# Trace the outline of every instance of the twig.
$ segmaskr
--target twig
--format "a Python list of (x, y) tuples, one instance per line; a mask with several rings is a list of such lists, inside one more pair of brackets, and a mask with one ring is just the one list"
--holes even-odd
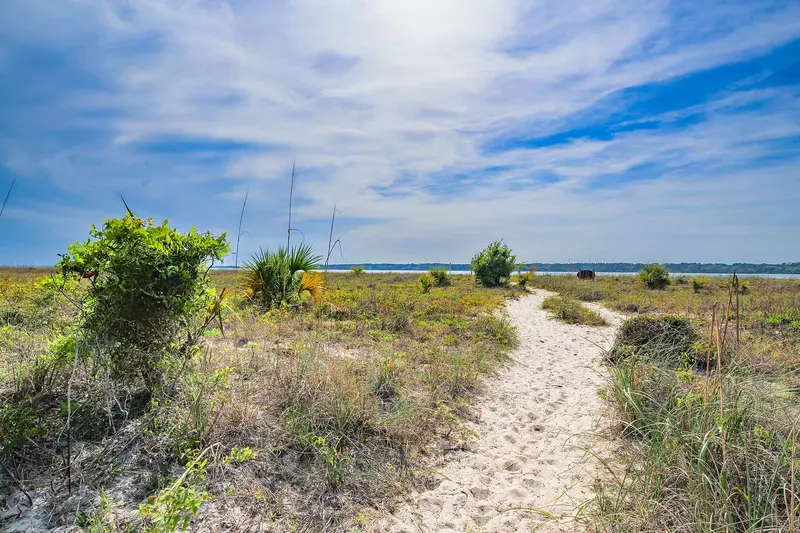
[(736, 299), (736, 311), (735, 315), (736, 325), (736, 351), (738, 352), (740, 341), (740, 297), (739, 278), (734, 271), (733, 280), (735, 285)]
[(67, 386), (67, 420), (66, 424), (67, 428), (67, 456), (66, 460), (67, 472), (67, 485), (68, 493), (71, 493), (72, 480), (71, 475), (71, 401), (72, 384), (77, 367), (79, 355), (79, 339), (76, 334), (75, 343), (75, 349), (73, 367)]
[(239, 248), (240, 238), (242, 234), (241, 228), (242, 228), (243, 217), (245, 210), (246, 205), (249, 194), (250, 187), (249, 185), (245, 196), (240, 214), (240, 218), (238, 228), (236, 247), (236, 251), (235, 268), (239, 269), (238, 268), (239, 256)]
[(293, 192), (295, 181), (295, 165), (296, 161), (294, 159), (293, 162), (292, 171), (291, 175), (290, 190), (289, 205), (288, 216), (287, 239), (287, 246), (286, 248), (288, 254), (290, 245), (290, 240), (292, 228), (291, 222), (292, 210)]
[(791, 503), (789, 511), (789, 533), (795, 533), (796, 496), (795, 488), (796, 486), (796, 476), (795, 472), (796, 468), (796, 431), (794, 431), (792, 437), (791, 464)]
[(25, 496), (28, 501), (30, 509), (33, 507), (33, 502), (31, 497), (29, 493), (24, 489), (20, 480), (16, 478), (8, 467), (0, 459), (0, 465), (14, 483)]
[(16, 179), (14, 179), (11, 184), (8, 190), (7, 194), (0, 210), (0, 215), (1, 217), (3, 213), (6, 205), (16, 181)]

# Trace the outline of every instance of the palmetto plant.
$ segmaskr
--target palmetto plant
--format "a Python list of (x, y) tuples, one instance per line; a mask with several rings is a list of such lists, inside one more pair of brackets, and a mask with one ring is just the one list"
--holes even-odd
[(321, 293), (323, 286), (323, 279), (316, 271), (322, 258), (314, 253), (312, 246), (308, 244), (301, 244), (290, 249), (280, 248), (274, 252), (262, 249), (252, 255), (250, 260), (244, 264), (246, 275), (244, 283), (246, 295), (258, 301), (266, 309), (282, 303), (297, 303), (307, 298), (316, 299)]

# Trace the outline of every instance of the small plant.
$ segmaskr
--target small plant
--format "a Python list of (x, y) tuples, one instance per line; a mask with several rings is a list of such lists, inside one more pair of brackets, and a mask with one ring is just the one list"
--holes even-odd
[(451, 285), (451, 279), (447, 268), (443, 267), (437, 267), (430, 270), (429, 273), (433, 281), (433, 284), (437, 287), (442, 287)]
[(418, 278), (418, 283), (423, 293), (428, 293), (433, 285), (434, 281), (430, 275), (424, 274), (420, 274)]
[(593, 311), (585, 308), (578, 302), (570, 299), (559, 296), (550, 296), (543, 301), (542, 305), (542, 309), (548, 310), (552, 317), (568, 324), (579, 324), (595, 326), (600, 326), (607, 325), (607, 322), (599, 315)]
[(221, 463), (224, 467), (233, 464), (241, 464), (254, 459), (259, 454), (259, 450), (254, 450), (248, 447), (241, 448), (237, 447), (233, 447), (228, 455), (222, 459)]
[(362, 266), (354, 266), (350, 268), (352, 272), (355, 276), (361, 276), (364, 272), (366, 267)]
[(245, 265), (246, 275), (244, 284), (246, 296), (258, 301), (265, 310), (281, 304), (298, 304), (305, 298), (316, 299), (321, 293), (323, 284), (322, 277), (315, 272), (322, 258), (314, 254), (312, 246), (306, 244), (301, 244), (288, 250), (280, 247), (276, 252), (261, 250), (253, 255)]
[(183, 474), (169, 487), (160, 491), (156, 495), (148, 497), (147, 503), (139, 505), (139, 516), (146, 519), (148, 523), (144, 530), (153, 533), (171, 533), (177, 530), (182, 532), (186, 530), (192, 518), (196, 516), (202, 503), (210, 498), (208, 493), (199, 491), (189, 485), (197, 485), (204, 480), (207, 460), (203, 458), (205, 451), (197, 456), (187, 467)]
[(532, 280), (533, 274), (529, 272), (525, 272), (519, 274), (516, 279), (517, 284), (520, 288), (525, 289)]
[(669, 272), (666, 266), (662, 264), (651, 264), (643, 267), (640, 272), (639, 275), (644, 287), (648, 289), (658, 290), (662, 290), (670, 283), (669, 276)]
[(496, 287), (506, 285), (516, 265), (516, 258), (512, 253), (508, 246), (499, 241), (495, 241), (479, 253), (472, 259), (471, 266), (478, 282), (485, 287)]
[(691, 277), (690, 282), (691, 286), (694, 293), (700, 293), (706, 290), (708, 285), (711, 281), (707, 278), (699, 278)]
[(681, 367), (694, 362), (695, 356), (695, 347), (698, 336), (689, 319), (674, 315), (661, 315), (657, 316), (639, 315), (625, 320), (620, 327), (616, 336), (613, 347), (608, 356), (611, 361), (618, 361), (634, 356), (647, 360), (661, 362), (674, 367)]

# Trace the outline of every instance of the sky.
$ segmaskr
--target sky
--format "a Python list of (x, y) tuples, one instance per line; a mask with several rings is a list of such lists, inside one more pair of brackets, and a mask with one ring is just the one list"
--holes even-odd
[(53, 265), (71, 242), (86, 239), (90, 225), (125, 214), (120, 194), (139, 216), (216, 234), (226, 232), (235, 249), (242, 203), (249, 190), (240, 239), (241, 260), (260, 247), (273, 248), (285, 243), (291, 168), (296, 164), (292, 242), (310, 242), (325, 256), (334, 204), (337, 212), (333, 236), (341, 241), (330, 262), (466, 262), (490, 241), (503, 239), (523, 261), (784, 262), (800, 260), (800, 1), (528, 0), (5, 0), (0, 3), (0, 199), (16, 179), (0, 224), (0, 265)]

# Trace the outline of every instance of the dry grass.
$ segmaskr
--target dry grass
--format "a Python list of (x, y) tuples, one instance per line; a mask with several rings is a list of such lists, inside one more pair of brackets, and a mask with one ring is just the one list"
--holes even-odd
[[(209, 330), (198, 350), (165, 370), (166, 380), (153, 394), (124, 388), (95, 372), (90, 359), (79, 359), (72, 384), (75, 427), (71, 468), (73, 490), (85, 495), (82, 505), (100, 510), (99, 491), (107, 493), (102, 513), (76, 516), (74, 510), (48, 514), (48, 527), (88, 520), (97, 531), (116, 531), (138, 524), (136, 508), (142, 500), (173, 483), (200, 451), (212, 446), (200, 472), (195, 464), (191, 469), (192, 490), (209, 492), (198, 521), (212, 529), (230, 528), (233, 515), (261, 521), (276, 531), (347, 529), (361, 510), (381, 504), (408, 484), (426, 482), (424, 464), (441, 452), (432, 444), (469, 438), (462, 421), (482, 375), (495, 369), (515, 340), (514, 330), (498, 312), (506, 298), (518, 296), (513, 288), (488, 290), (476, 287), (472, 277), (455, 275), (451, 285), (422, 294), (414, 276), (329, 274), (321, 298), (298, 307), (259, 312), (238, 289), (224, 302), (223, 328)], [(38, 502), (57, 507), (68, 500), (64, 468), (65, 444), (63, 410), (66, 384), (74, 361), (61, 345), (76, 317), (71, 304), (57, 292), (44, 297), (40, 282), (45, 272), (8, 270), (0, 271), (0, 284), (6, 304), (0, 322), (0, 396), (8, 407), (0, 419), (6, 429), (0, 458), (16, 479), (2, 494), (18, 494), (21, 486)], [(212, 281), (217, 290), (241, 285), (240, 272), (212, 271)], [(226, 459), (244, 448), (256, 452), (240, 464)], [(13, 421), (15, 439), (12, 445), (9, 421)]]
[(796, 443), (800, 414), (800, 331), (792, 324), (800, 308), (800, 280), (745, 279), (747, 291), (739, 296), (742, 311), (740, 344), (736, 342), (735, 313), (728, 314), (727, 306), (736, 300), (725, 278), (712, 278), (699, 290), (685, 279), (676, 279), (663, 291), (645, 291), (637, 278), (619, 276), (588, 282), (561, 276), (536, 276), (531, 284), (572, 297), (599, 302), (612, 309), (632, 313), (635, 319), (623, 325), (615, 345), (607, 395), (618, 411), (615, 458), (606, 464), (610, 482), (600, 484), (590, 515), (596, 531), (632, 532), (647, 531), (714, 532), (786, 531), (797, 522), (799, 497), (796, 482)]
[(576, 324), (594, 326), (604, 326), (608, 324), (605, 319), (595, 312), (586, 308), (576, 301), (563, 296), (550, 296), (543, 301), (542, 308), (548, 311), (551, 317), (559, 320), (568, 324)]

